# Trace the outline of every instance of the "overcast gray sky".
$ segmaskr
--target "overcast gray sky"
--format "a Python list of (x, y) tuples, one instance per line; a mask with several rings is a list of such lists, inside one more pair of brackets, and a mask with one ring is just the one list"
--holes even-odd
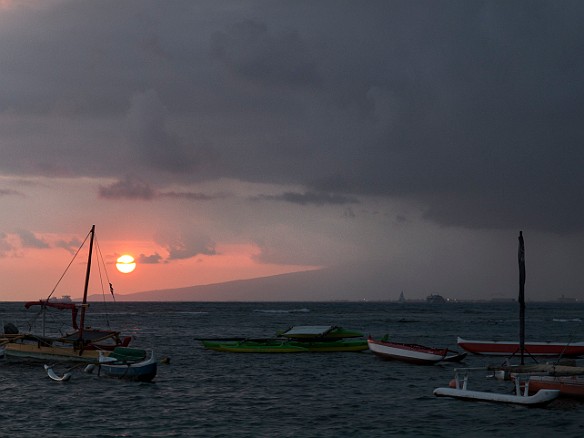
[[(119, 279), (125, 292), (186, 286), (324, 267), (342, 266), (343, 275), (372, 282), (355, 293), (354, 298), (396, 299), (402, 289), (413, 298), (436, 292), (454, 298), (515, 296), (517, 287), (517, 234), (522, 229), (526, 239), (527, 296), (537, 299), (571, 296), (584, 299), (584, 198), (583, 148), (584, 74), (584, 3), (577, 1), (322, 1), (0, 0), (0, 272), (3, 278), (0, 300), (43, 295), (71, 253), (63, 242), (77, 242), (94, 222), (105, 240), (110, 261), (125, 251), (135, 255), (140, 269)], [(48, 258), (56, 262), (44, 275), (31, 276)]]

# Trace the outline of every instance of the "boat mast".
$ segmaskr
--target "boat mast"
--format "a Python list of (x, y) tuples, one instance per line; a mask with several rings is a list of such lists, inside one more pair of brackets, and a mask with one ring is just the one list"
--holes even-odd
[(95, 229), (95, 225), (93, 225), (90, 232), (91, 236), (89, 250), (84, 289), (83, 299), (81, 309), (80, 321), (79, 336), (79, 340), (82, 341), (83, 339), (84, 323), (86, 310), (88, 306), (87, 301), (87, 297), (90, 275), (92, 256), (93, 245)]
[(525, 339), (525, 309), (524, 288), (526, 275), (525, 270), (525, 260), (524, 239), (520, 230), (518, 239), (519, 239), (518, 257), (519, 269), (519, 299), (518, 299), (520, 306), (520, 330), (519, 334), (520, 340), (520, 349), (521, 365), (524, 365)]

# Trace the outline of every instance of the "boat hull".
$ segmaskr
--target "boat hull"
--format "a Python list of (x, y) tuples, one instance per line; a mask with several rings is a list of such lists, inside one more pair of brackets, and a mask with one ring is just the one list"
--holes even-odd
[(21, 343), (9, 343), (4, 346), (4, 354), (7, 359), (30, 359), (42, 361), (62, 361), (71, 362), (94, 363), (98, 363), (99, 353), (95, 350), (85, 350), (82, 352), (71, 347), (62, 347), (44, 346), (35, 344)]
[(105, 376), (115, 378), (134, 381), (148, 382), (153, 380), (157, 374), (157, 364), (154, 358), (140, 363), (130, 364), (100, 364), (98, 373)]
[(581, 376), (531, 376), (529, 379), (529, 393), (531, 394), (543, 389), (550, 390), (558, 390), (561, 396), (564, 396), (583, 399), (584, 397), (584, 376), (580, 375)]
[(272, 340), (234, 341), (216, 341), (202, 340), (204, 348), (216, 351), (243, 353), (296, 353), (319, 352), (355, 352), (367, 350), (368, 346), (366, 340), (347, 340), (325, 341), (294, 341), (288, 340), (276, 341)]
[(416, 344), (407, 344), (382, 341), (375, 340), (370, 338), (368, 342), (369, 349), (377, 356), (388, 360), (396, 360), (415, 364), (426, 365), (431, 365), (442, 361), (448, 353), (448, 349), (437, 349), (423, 346)]
[[(576, 357), (584, 355), (584, 342), (572, 343), (538, 342), (526, 342), (524, 346), (524, 355), (556, 357), (558, 356), (567, 357)], [(509, 356), (520, 353), (520, 347), (518, 342), (506, 341), (489, 341), (467, 340), (459, 337), (457, 342), (461, 348), (471, 353), (479, 355), (500, 356)]]

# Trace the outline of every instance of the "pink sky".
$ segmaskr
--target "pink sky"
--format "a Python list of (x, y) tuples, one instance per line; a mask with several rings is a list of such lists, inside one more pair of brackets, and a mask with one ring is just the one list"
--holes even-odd
[[(48, 295), (69, 261), (70, 251), (94, 223), (118, 294), (197, 285), (326, 267), (337, 268), (345, 276), (343, 297), (397, 299), (402, 289), (413, 299), (436, 293), (455, 298), (516, 296), (516, 236), (524, 231), (530, 298), (584, 297), (584, 252), (580, 244), (584, 241), (584, 132), (581, 126), (584, 104), (581, 5), (543, 1), (528, 7), (522, 2), (412, 1), (340, 2), (333, 0), (291, 2), (198, 0), (190, 1), (0, 0), (0, 295), (0, 300), (37, 299)], [(123, 276), (113, 269), (113, 259), (126, 252), (138, 259), (136, 272)], [(77, 282), (59, 293), (79, 296)]]

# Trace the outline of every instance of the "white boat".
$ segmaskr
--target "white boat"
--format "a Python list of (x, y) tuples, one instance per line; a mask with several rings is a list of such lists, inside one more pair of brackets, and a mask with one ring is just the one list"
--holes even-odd
[(376, 355), (385, 359), (397, 360), (410, 363), (425, 365), (431, 365), (444, 360), (448, 353), (448, 348), (439, 349), (415, 344), (407, 344), (374, 339), (370, 336), (368, 340), (369, 349)]
[(440, 397), (450, 397), (465, 400), (482, 401), (513, 404), (534, 407), (539, 407), (547, 405), (559, 397), (561, 391), (549, 389), (542, 389), (538, 391), (533, 395), (529, 395), (529, 381), (522, 381), (516, 378), (515, 385), (515, 394), (510, 394), (482, 391), (468, 390), (468, 372), (474, 370), (486, 370), (483, 368), (464, 368), (462, 369), (455, 369), (454, 387), (446, 387), (436, 388), (433, 392), (434, 395)]

